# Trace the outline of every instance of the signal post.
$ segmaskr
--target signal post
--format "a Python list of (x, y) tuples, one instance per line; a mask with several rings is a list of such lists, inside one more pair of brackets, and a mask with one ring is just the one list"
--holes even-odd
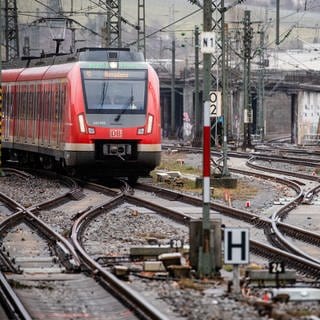
[(201, 277), (210, 277), (214, 276), (216, 268), (214, 253), (214, 236), (210, 221), (210, 181), (211, 135), (210, 108), (210, 83), (211, 61), (211, 55), (215, 45), (215, 40), (210, 32), (212, 31), (212, 0), (204, 0), (203, 7), (203, 35), (201, 40), (201, 44), (203, 55), (203, 77), (204, 81), (203, 90), (203, 97), (204, 101), (203, 112), (203, 184), (202, 182), (203, 202), (202, 229), (202, 239), (200, 239), (199, 247), (198, 274)]

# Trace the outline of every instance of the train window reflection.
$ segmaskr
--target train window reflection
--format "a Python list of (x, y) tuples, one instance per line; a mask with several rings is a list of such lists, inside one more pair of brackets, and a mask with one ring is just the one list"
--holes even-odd
[(91, 113), (104, 111), (114, 113), (124, 110), (128, 113), (140, 113), (144, 112), (145, 106), (145, 90), (146, 82), (141, 80), (87, 80), (84, 81), (85, 92), (87, 111)]

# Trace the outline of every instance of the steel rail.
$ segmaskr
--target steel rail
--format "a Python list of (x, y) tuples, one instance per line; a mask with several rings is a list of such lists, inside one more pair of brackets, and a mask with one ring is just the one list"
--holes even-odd
[[(278, 225), (281, 230), (285, 230), (292, 235), (301, 233), (301, 230), (310, 243), (320, 244), (320, 237), (318, 234), (293, 226), (278, 221), (278, 216), (274, 216), (270, 219), (262, 218), (257, 215), (246, 211), (228, 207), (221, 204), (211, 202), (210, 206), (212, 210), (214, 210), (232, 217), (238, 218), (259, 228), (264, 228), (268, 227), (273, 229), (282, 244), (292, 251), (300, 254), (306, 258), (318, 263), (320, 262), (316, 259), (311, 257), (292, 245), (283, 237), (278, 229)], [(178, 194), (173, 191), (152, 186), (146, 186), (141, 184), (137, 184), (136, 188), (156, 193), (159, 196), (163, 196), (168, 199), (180, 201), (201, 207), (202, 205), (202, 199), (192, 197), (184, 194)], [(274, 178), (277, 182), (281, 181), (294, 188), (294, 190), (301, 191), (296, 198), (290, 203), (278, 210), (275, 214), (285, 214), (298, 204), (302, 197), (301, 190), (298, 184), (288, 180), (284, 180), (280, 178)], [(162, 209), (159, 205), (157, 211), (169, 212), (171, 217), (177, 220), (178, 214), (167, 208)], [(183, 216), (178, 219), (187, 222), (191, 219), (187, 216)], [(141, 200), (136, 200), (136, 198), (127, 196), (127, 198), (135, 199), (134, 203), (142, 205)], [(150, 208), (153, 204), (149, 204)], [(275, 219), (277, 224), (274, 223)]]
[(247, 166), (257, 170), (262, 170), (280, 174), (288, 175), (300, 178), (301, 179), (309, 180), (313, 181), (320, 182), (320, 178), (316, 176), (296, 172), (290, 171), (286, 171), (279, 169), (262, 166), (262, 165), (255, 164), (252, 162), (259, 159), (255, 156), (253, 157), (251, 157), (247, 162)]
[(45, 223), (40, 219), (35, 214), (40, 207), (43, 208), (47, 206), (50, 206), (54, 203), (60, 202), (67, 197), (72, 193), (74, 189), (78, 189), (75, 182), (68, 178), (68, 182), (72, 189), (67, 192), (63, 195), (50, 200), (41, 204), (28, 208), (26, 208), (9, 197), (2, 193), (0, 193), (0, 199), (5, 203), (12, 209), (18, 210), (17, 212), (0, 222), (0, 234), (4, 234), (6, 228), (12, 227), (16, 225), (21, 221), (25, 220), (24, 221), (35, 228), (39, 228), (45, 236), (56, 244), (56, 249), (64, 256), (64, 260), (67, 264), (67, 268), (76, 269), (80, 268), (80, 262), (74, 249), (68, 240), (66, 239), (57, 232), (53, 230)]
[(110, 210), (116, 206), (119, 205), (125, 201), (126, 195), (118, 195), (118, 196), (101, 206), (95, 207), (85, 213), (76, 220), (72, 228), (72, 232), (71, 236), (72, 242), (78, 253), (80, 258), (86, 267), (93, 271), (95, 275), (102, 279), (106, 287), (128, 305), (144, 319), (157, 320), (169, 320), (169, 318), (163, 314), (152, 305), (148, 301), (133, 290), (94, 260), (86, 253), (81, 244), (81, 233), (89, 222), (93, 218), (102, 210)]
[(25, 308), (18, 297), (13, 290), (4, 275), (3, 275), (1, 271), (0, 272), (0, 286), (1, 290), (0, 300), (3, 300), (3, 304), (5, 304), (5, 308), (10, 317), (10, 319), (31, 320), (32, 320), (32, 318), (29, 313)]
[[(272, 230), (276, 235), (280, 243), (288, 250), (300, 256), (319, 264), (320, 266), (320, 260), (313, 257), (309, 255), (291, 243), (285, 238), (281, 232), (278, 227), (278, 223), (287, 216), (290, 211), (300, 203), (301, 203), (304, 197), (302, 190), (300, 192), (296, 198), (292, 201), (284, 206), (279, 210), (273, 213), (271, 218)], [(269, 168), (262, 166), (252, 164), (251, 162), (255, 158), (251, 158), (247, 162), (250, 167), (257, 168), (265, 170), (269, 170)], [(278, 172), (282, 173), (291, 174), (291, 172), (286, 172), (282, 170), (276, 169), (272, 169), (273, 172)], [(297, 173), (293, 173), (294, 176), (301, 178), (305, 178), (306, 175)], [(314, 192), (320, 189), (319, 185), (315, 187), (309, 192)], [(319, 177), (314, 177), (310, 175), (312, 179), (310, 180), (319, 181)], [(297, 184), (296, 189), (300, 188)], [(308, 177), (309, 178), (309, 174)]]

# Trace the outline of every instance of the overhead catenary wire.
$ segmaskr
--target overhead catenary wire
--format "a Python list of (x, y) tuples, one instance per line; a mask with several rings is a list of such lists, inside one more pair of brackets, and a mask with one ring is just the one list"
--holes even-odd
[[(119, 18), (120, 18), (121, 22), (125, 22), (124, 23), (129, 25), (137, 30), (139, 30), (139, 26), (135, 24), (130, 22), (126, 19), (124, 18), (117, 12), (105, 2), (104, 4), (107, 10), (109, 10), (115, 15)], [(90, 0), (90, 2), (96, 5), (102, 9), (104, 9), (101, 4), (94, 2), (96, 1)]]
[[(148, 38), (160, 32), (162, 32), (166, 30), (168, 28), (185, 19), (186, 19), (202, 10), (201, 8), (200, 8), (179, 19), (161, 28), (156, 30), (157, 31), (152, 32), (144, 37), (147, 38)], [(135, 45), (138, 42), (136, 41), (130, 43), (128, 43), (127, 46)]]
[[(84, 29), (97, 36), (103, 38), (103, 36), (95, 31), (87, 27), (73, 19), (71, 19), (67, 16), (66, 16), (62, 13), (58, 12), (52, 8), (48, 6), (41, 1), (39, 0), (35, 0), (36, 2), (57, 14), (58, 16), (58, 14), (62, 17), (75, 23), (80, 26)], [(41, 19), (45, 19), (44, 17), (39, 19), (38, 20), (39, 23)], [(33, 25), (33, 23), (30, 24)]]

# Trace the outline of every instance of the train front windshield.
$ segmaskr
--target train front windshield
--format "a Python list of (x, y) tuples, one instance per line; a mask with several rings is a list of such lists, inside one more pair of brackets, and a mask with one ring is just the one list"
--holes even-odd
[(86, 104), (86, 110), (89, 114), (97, 113), (118, 114), (116, 113), (127, 114), (141, 114), (145, 113), (146, 101), (147, 70), (102, 70), (84, 69), (82, 73)]

